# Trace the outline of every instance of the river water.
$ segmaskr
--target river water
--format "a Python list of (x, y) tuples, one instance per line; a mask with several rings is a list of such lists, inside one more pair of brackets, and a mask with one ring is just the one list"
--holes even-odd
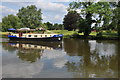
[(2, 76), (4, 78), (118, 78), (118, 47), (120, 47), (120, 45), (118, 45), (118, 41), (110, 40), (91, 40), (71, 39), (65, 39), (61, 42), (56, 42), (52, 43), (48, 42), (44, 43), (45, 42), (15, 42), (9, 41), (4, 38), (3, 37), (3, 42), (0, 43), (0, 47), (2, 48), (2, 55), (0, 53), (0, 56), (2, 56)]

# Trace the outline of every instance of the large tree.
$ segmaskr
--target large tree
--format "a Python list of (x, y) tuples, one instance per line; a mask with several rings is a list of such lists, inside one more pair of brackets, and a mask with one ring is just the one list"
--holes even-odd
[[(111, 18), (111, 14), (112, 14), (109, 3), (107, 2), (96, 2), (98, 3), (90, 2), (73, 2), (71, 3), (70, 4), (68, 10), (68, 11), (75, 10), (81, 10), (80, 14), (83, 16), (84, 21), (84, 26), (82, 27), (84, 27), (84, 31), (83, 31), (85, 36), (88, 36), (90, 34), (91, 30), (91, 26), (93, 22), (96, 22), (96, 24), (100, 24), (102, 20), (103, 22), (104, 20), (104, 26), (108, 26), (109, 22)], [(81, 22), (82, 24), (83, 22), (83, 21)], [(93, 18), (94, 16), (94, 20)], [(97, 16), (99, 17), (96, 17)]]
[(16, 29), (20, 27), (20, 20), (17, 16), (11, 15), (9, 15), (2, 18), (2, 31), (6, 31), (10, 28), (15, 28)]
[(117, 20), (118, 18), (117, 25), (118, 31), (118, 35), (120, 38), (120, 2), (119, 0), (117, 7)]
[(80, 15), (75, 11), (69, 11), (67, 14), (67, 16), (66, 14), (63, 21), (64, 29), (69, 30), (73, 30), (77, 29), (78, 25), (77, 24), (80, 18)]
[(40, 26), (41, 24), (42, 16), (41, 18), (42, 12), (41, 14), (41, 9), (38, 10), (36, 6), (34, 5), (30, 5), (32, 6), (22, 7), (23, 8), (19, 9), (19, 12), (17, 14), (19, 18), (20, 18), (22, 23), (22, 27), (35, 28)]
[(0, 31), (2, 31), (2, 22), (0, 22)]
[(111, 2), (112, 6), (114, 6), (115, 9), (113, 9), (113, 15), (112, 20), (111, 27), (117, 30), (118, 31), (118, 35), (120, 38), (120, 1), (117, 3), (118, 2), (112, 3)]

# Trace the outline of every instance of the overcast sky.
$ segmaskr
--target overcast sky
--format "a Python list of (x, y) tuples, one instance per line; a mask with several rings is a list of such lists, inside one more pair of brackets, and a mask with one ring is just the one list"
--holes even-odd
[[(67, 13), (67, 8), (69, 4), (72, 0), (56, 0), (58, 1), (54, 0), (37, 0), (31, 1), (33, 0), (29, 1), (19, 0), (19, 2), (14, 0), (6, 0), (2, 1), (2, 4), (0, 4), (0, 9), (3, 11), (0, 11), (2, 15), (1, 14), (0, 19), (1, 19), (5, 16), (10, 15), (8, 14), (12, 14), (16, 15), (17, 12), (18, 14), (18, 10), (22, 8), (20, 7), (25, 7), (29, 5), (35, 5), (37, 8), (42, 10), (42, 14), (43, 22), (47, 22), (48, 21), (54, 23), (62, 23), (64, 15), (68, 14)], [(0, 22), (3, 21), (1, 20), (0, 20)]]

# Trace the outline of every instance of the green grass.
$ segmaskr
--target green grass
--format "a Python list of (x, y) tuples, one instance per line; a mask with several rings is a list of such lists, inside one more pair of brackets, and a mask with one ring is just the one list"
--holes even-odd
[(6, 35), (10, 32), (0, 32), (0, 38), (6, 38), (7, 36)]
[(49, 30), (52, 31), (54, 33), (67, 35), (71, 35), (75, 33), (77, 33), (77, 31), (73, 31), (63, 30)]
[(69, 38), (71, 35), (76, 34), (77, 34), (77, 31), (73, 31), (63, 30), (49, 30), (52, 32), (58, 34), (63, 34), (64, 36), (64, 38)]
[[(71, 36), (72, 35), (76, 34), (80, 35), (84, 35), (84, 33), (77, 33), (77, 31), (73, 31), (63, 30), (49, 30), (52, 32), (58, 34), (63, 34), (65, 38), (66, 36), (67, 38)], [(104, 31), (106, 30), (102, 31), (102, 36), (105, 37), (118, 37), (117, 32), (118, 31)], [(91, 32), (90, 35), (92, 36), (96, 36), (97, 34), (97, 32)]]
[(1, 35), (5, 35), (9, 33), (10, 32), (0, 32)]
[(102, 33), (103, 37), (118, 37), (117, 31), (103, 31)]

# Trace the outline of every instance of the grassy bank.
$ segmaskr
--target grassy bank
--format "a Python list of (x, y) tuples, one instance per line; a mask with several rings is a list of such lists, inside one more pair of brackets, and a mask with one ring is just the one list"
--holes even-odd
[(0, 37), (5, 38), (6, 38), (6, 35), (10, 32), (0, 32)]
[[(102, 33), (98, 34), (97, 32), (92, 31), (88, 37), (90, 39), (109, 39), (107, 40), (111, 39), (109, 40), (114, 40), (118, 39), (118, 36), (117, 31), (104, 31), (106, 30), (100, 32)], [(84, 38), (82, 39), (86, 38), (82, 35), (85, 35), (82, 33), (78, 33), (78, 31), (74, 31), (62, 30), (50, 30), (51, 32), (59, 34), (63, 34), (64, 36), (64, 38), (72, 38), (70, 37), (75, 38)]]
[[(64, 34), (65, 36), (68, 35), (78, 34), (79, 35), (85, 35), (82, 33), (78, 33), (78, 31), (74, 31), (62, 30), (49, 30), (52, 32), (59, 34)], [(117, 37), (117, 31), (109, 31), (111, 32), (107, 31), (100, 31), (102, 32), (102, 36), (111, 37)], [(89, 34), (92, 36), (96, 36), (97, 34), (97, 32), (93, 32), (93, 31)]]
[(9, 33), (10, 32), (0, 32), (1, 35), (5, 35)]

